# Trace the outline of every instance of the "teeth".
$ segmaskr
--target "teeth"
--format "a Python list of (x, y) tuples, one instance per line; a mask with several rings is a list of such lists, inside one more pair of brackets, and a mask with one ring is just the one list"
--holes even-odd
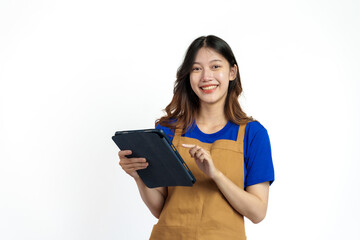
[(218, 86), (210, 86), (206, 87), (202, 87), (203, 90), (209, 90), (214, 89)]

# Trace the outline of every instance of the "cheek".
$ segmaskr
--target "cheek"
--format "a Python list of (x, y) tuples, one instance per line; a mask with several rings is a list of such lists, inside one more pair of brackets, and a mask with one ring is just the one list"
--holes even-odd
[(230, 78), (228, 77), (230, 77), (228, 72), (222, 71), (217, 72), (215, 74), (215, 78), (216, 78), (221, 81), (223, 82), (224, 81), (229, 81)]
[(217, 77), (222, 79), (226, 76), (224, 72), (220, 71), (221, 72), (217, 72)]
[(199, 82), (196, 76), (192, 75), (190, 75), (190, 83), (191, 87), (193, 90), (194, 92), (195, 90), (195, 88), (196, 90)]
[(230, 77), (229, 72), (224, 71), (220, 71), (216, 73), (216, 77), (221, 84), (224, 89), (227, 89), (230, 82)]

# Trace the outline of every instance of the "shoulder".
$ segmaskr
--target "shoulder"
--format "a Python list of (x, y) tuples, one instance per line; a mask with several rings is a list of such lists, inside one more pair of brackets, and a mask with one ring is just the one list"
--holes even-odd
[(259, 122), (257, 121), (253, 121), (255, 122), (250, 122), (246, 127), (244, 139), (244, 150), (247, 156), (248, 156), (255, 153), (256, 152), (264, 150), (266, 151), (270, 151), (270, 140), (267, 129)]
[(267, 130), (261, 123), (257, 121), (253, 121), (248, 123), (247, 124), (245, 132), (245, 137), (248, 141), (255, 138), (268, 138), (268, 134)]
[(266, 129), (260, 122), (256, 121), (252, 121), (252, 122), (247, 123), (246, 130), (253, 133), (256, 133), (260, 131), (267, 131)]

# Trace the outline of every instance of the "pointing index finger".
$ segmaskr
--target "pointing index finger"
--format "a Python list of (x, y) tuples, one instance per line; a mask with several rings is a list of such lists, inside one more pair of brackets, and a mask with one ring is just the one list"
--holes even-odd
[(191, 144), (182, 144), (183, 147), (188, 148), (192, 148), (196, 146), (197, 145)]

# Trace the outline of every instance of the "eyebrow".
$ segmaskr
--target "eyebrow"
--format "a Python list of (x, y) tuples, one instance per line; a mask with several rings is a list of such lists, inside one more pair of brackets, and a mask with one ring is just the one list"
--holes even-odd
[[(222, 60), (218, 59), (213, 59), (215, 60), (211, 60), (210, 63), (220, 61), (218, 62), (222, 62)], [(195, 62), (192, 64), (201, 64), (199, 62)]]

